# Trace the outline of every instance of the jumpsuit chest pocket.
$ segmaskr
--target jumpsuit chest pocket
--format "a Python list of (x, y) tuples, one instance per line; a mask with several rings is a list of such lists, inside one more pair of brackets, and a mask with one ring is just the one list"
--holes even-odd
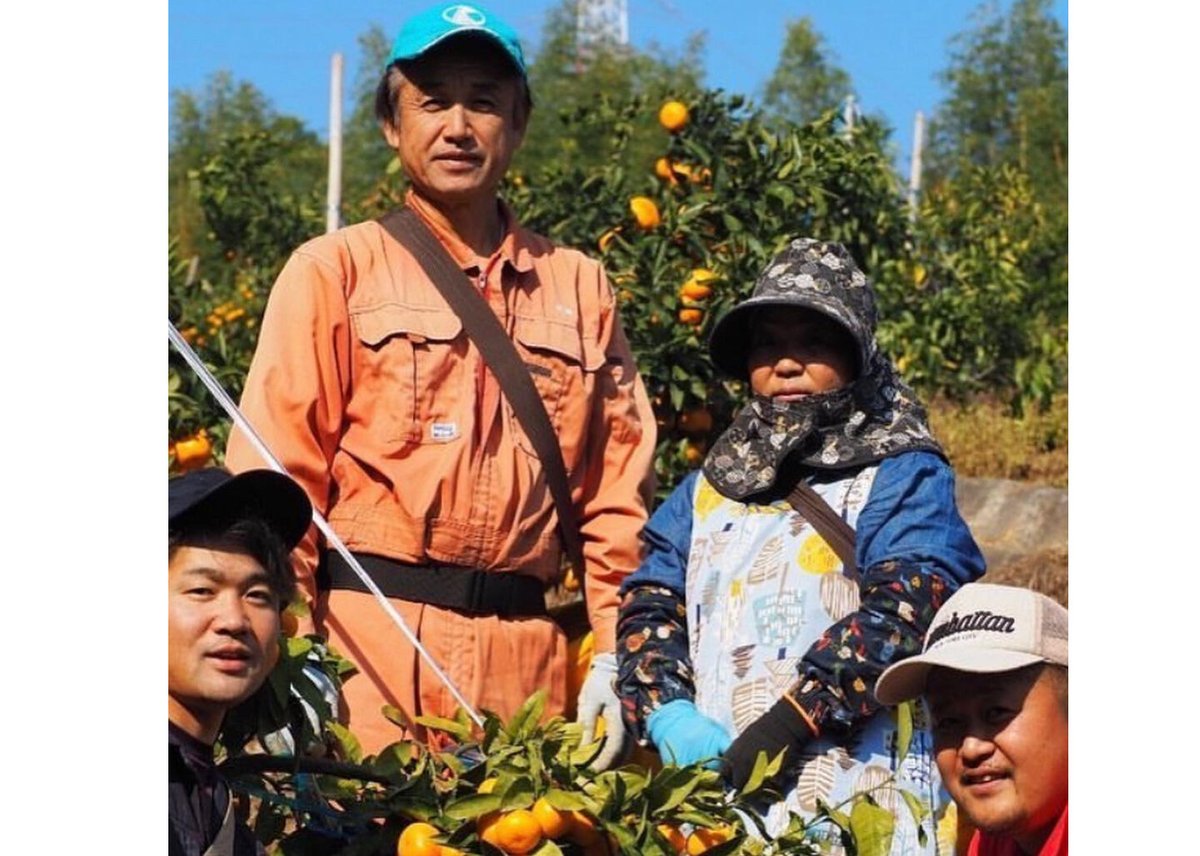
[(352, 400), (348, 408), (350, 417), (369, 419), (384, 441), (390, 444), (450, 443), (461, 439), (470, 429), (471, 380), (467, 368), (468, 343), (459, 318), (446, 307), (387, 303), (351, 311), (352, 325), (359, 344), (354, 365), (355, 400), (370, 402), (372, 413), (355, 414)]
[[(514, 340), (518, 353), (525, 364), (536, 387), (561, 446), (565, 463), (569, 472), (574, 469), (582, 453), (594, 397), (596, 372), (604, 365), (604, 355), (594, 339), (584, 334), (573, 324), (535, 316), (517, 315), (514, 320)], [(518, 447), (533, 457), (536, 453), (510, 406), (508, 410)]]

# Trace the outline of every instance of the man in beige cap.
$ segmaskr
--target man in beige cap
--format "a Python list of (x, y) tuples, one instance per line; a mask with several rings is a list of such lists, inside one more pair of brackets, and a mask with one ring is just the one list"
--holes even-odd
[(962, 587), (941, 607), (928, 632), (922, 654), (892, 665), (881, 674), (874, 691), (880, 702), (891, 705), (923, 695), (930, 709), (936, 761), (945, 785), (958, 807), (976, 829), (967, 856), (1056, 856), (1067, 853), (1068, 735), (1068, 610), (1044, 595), (1023, 588), (975, 582)]

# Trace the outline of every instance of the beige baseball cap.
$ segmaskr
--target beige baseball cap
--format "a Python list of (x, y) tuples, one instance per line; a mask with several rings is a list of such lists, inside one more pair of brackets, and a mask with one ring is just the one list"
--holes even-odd
[(924, 691), (930, 669), (937, 666), (972, 673), (1004, 672), (1041, 662), (1066, 666), (1068, 662), (1068, 611), (1052, 599), (1026, 588), (984, 583), (972, 583), (963, 586), (949, 598), (936, 615), (925, 638), (924, 649), (921, 654), (894, 664), (884, 671), (876, 683), (875, 694), (880, 703), (891, 705), (920, 696)]

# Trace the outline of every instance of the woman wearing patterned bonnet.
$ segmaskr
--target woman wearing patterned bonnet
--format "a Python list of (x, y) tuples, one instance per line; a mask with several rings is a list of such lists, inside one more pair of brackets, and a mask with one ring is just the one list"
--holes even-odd
[[(896, 783), (930, 803), (942, 801), (927, 738), (919, 732), (901, 770), (895, 770), (896, 717), (873, 698), (874, 681), (886, 666), (919, 652), (931, 617), (952, 592), (983, 574), (984, 561), (955, 504), (953, 472), (928, 427), (924, 410), (875, 342), (876, 308), (871, 284), (842, 245), (799, 237), (763, 270), (750, 298), (733, 307), (713, 328), (709, 351), (717, 368), (750, 384), (752, 396), (712, 448), (701, 470), (688, 475), (653, 515), (644, 532), (645, 559), (623, 585), (618, 629), (619, 689), (627, 726), (642, 745), (652, 744), (666, 761), (682, 765), (708, 760), (737, 788), (747, 781), (759, 751), (771, 758), (786, 749), (784, 772), (774, 784), (784, 799), (764, 809), (769, 832), (779, 834), (792, 812), (811, 818), (819, 800), (831, 806), (897, 772)], [(891, 854), (934, 853), (937, 845), (929, 825), (921, 835), (893, 786), (872, 795), (897, 814)], [(830, 545), (828, 516), (843, 521), (845, 563)], [(800, 483), (820, 497), (804, 514), (789, 499)]]

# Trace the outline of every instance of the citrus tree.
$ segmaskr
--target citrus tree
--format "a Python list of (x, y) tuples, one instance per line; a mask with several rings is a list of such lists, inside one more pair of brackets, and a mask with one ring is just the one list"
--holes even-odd
[[(977, 392), (1000, 391), (1015, 403), (1045, 402), (1065, 385), (1066, 294), (1065, 219), (1035, 201), (1026, 175), (1012, 165), (976, 168), (929, 191), (916, 218), (910, 217), (887, 151), (885, 129), (868, 119), (848, 130), (833, 110), (812, 123), (774, 130), (740, 96), (704, 91), (677, 98), (599, 98), (559, 116), (569, 137), (609, 139), (609, 159), (596, 167), (565, 157), (541, 165), (535, 173), (511, 172), (503, 192), (524, 223), (557, 241), (598, 255), (609, 272), (628, 335), (654, 405), (661, 443), (655, 460), (663, 493), (700, 461), (745, 394), (738, 383), (715, 373), (705, 346), (714, 318), (750, 293), (759, 270), (791, 239), (802, 235), (843, 242), (874, 280), (881, 301), (880, 342), (910, 380), (925, 393), (964, 398)], [(317, 199), (264, 193), (273, 148), (270, 136), (261, 132), (230, 137), (194, 177), (211, 232), (224, 254), (197, 277), (188, 260), (170, 255), (171, 315), (235, 399), (240, 392), (267, 292), (288, 251), (321, 229)], [(186, 368), (173, 361), (170, 380), (170, 457), (175, 467), (220, 460), (228, 421)], [(401, 202), (404, 180), (395, 159), (374, 189), (361, 199), (350, 219), (377, 216)], [(649, 116), (657, 119), (659, 144), (630, 169), (627, 146)]]
[[(812, 123), (774, 132), (741, 97), (703, 91), (685, 100), (669, 99), (658, 104), (640, 96), (619, 102), (603, 98), (567, 118), (570, 133), (584, 138), (607, 133), (612, 143), (610, 161), (599, 169), (584, 170), (566, 159), (547, 166), (534, 176), (514, 175), (505, 193), (526, 223), (564, 244), (585, 248), (601, 257), (620, 301), (623, 321), (657, 414), (660, 446), (656, 458), (661, 491), (668, 491), (688, 469), (698, 465), (715, 433), (723, 429), (744, 393), (739, 384), (717, 375), (707, 355), (706, 339), (716, 316), (749, 293), (761, 268), (795, 236), (808, 235), (844, 242), (870, 272), (885, 260), (905, 255), (909, 226), (884, 146), (883, 129), (868, 121), (848, 131), (832, 111)], [(624, 149), (638, 120), (648, 111), (660, 121), (660, 147), (636, 170), (626, 169)]]
[[(479, 728), (462, 711), (454, 718), (418, 717), (432, 735), (428, 744), (400, 740), (367, 757), (350, 733), (334, 722), (326, 723), (329, 752), (319, 757), (273, 756), (260, 752), (234, 753), (221, 764), (235, 789), (255, 799), (254, 826), (260, 840), (275, 852), (304, 856), (320, 854), (396, 854), (400, 856), (448, 856), (522, 854), (541, 856), (673, 856), (679, 854), (770, 856), (814, 856), (820, 851), (810, 835), (829, 832), (859, 856), (882, 856), (889, 851), (895, 818), (874, 800), (879, 789), (895, 786), (891, 778), (837, 806), (825, 805), (809, 820), (795, 815), (779, 835), (768, 835), (755, 805), (779, 797), (774, 788), (784, 758), (761, 755), (749, 780), (741, 790), (728, 789), (719, 773), (700, 764), (649, 769), (634, 764), (598, 773), (588, 766), (601, 749), (601, 742), (581, 744), (581, 725), (544, 714), (544, 693), (535, 694), (506, 722), (487, 712)], [(907, 754), (912, 733), (910, 706), (899, 708), (898, 768)], [(906, 807), (918, 824), (927, 819), (928, 807), (917, 796), (901, 789)]]
[(1067, 290), (1066, 219), (1062, 211), (1037, 202), (1028, 176), (1013, 165), (976, 167), (934, 187), (924, 198), (912, 231), (912, 252), (887, 260), (882, 270), (883, 281), (896, 286), (880, 289), (881, 343), (892, 354), (903, 374), (918, 387), (964, 401), (976, 394), (1000, 390), (1007, 394), (1015, 411), (1031, 404), (1047, 405), (1055, 393), (1065, 390), (1067, 355)]
[[(168, 250), (168, 315), (171, 322), (236, 402), (240, 394), (257, 339), (257, 329), (270, 287), (290, 250), (322, 230), (321, 203), (315, 191), (279, 194), (274, 174), (279, 168), (278, 156), (285, 142), (266, 130), (235, 132), (221, 137), (215, 151), (189, 177), (208, 228), (205, 238), (213, 252), (183, 256), (178, 241), (172, 240)], [(173, 350), (169, 350), (168, 399), (169, 467), (174, 471), (191, 469), (221, 460), (230, 425), (228, 417), (193, 372)]]

